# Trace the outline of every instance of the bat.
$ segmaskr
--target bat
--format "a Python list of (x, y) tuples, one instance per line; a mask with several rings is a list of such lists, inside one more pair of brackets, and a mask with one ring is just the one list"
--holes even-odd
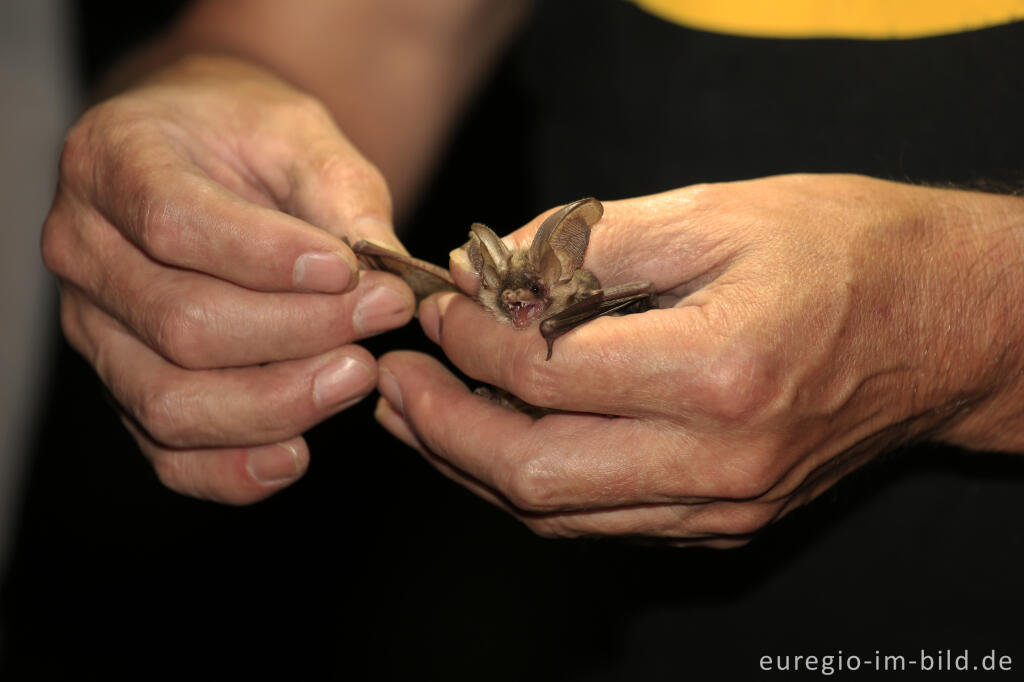
[[(584, 198), (566, 205), (543, 221), (530, 246), (524, 249), (510, 249), (491, 229), (480, 223), (472, 224), (467, 249), (468, 259), (479, 279), (477, 301), (498, 318), (518, 329), (528, 328), (538, 319), (540, 332), (547, 344), (547, 360), (551, 359), (555, 340), (583, 323), (603, 315), (641, 312), (657, 307), (657, 292), (652, 282), (636, 282), (603, 288), (595, 275), (582, 267), (592, 227), (603, 217), (603, 205), (595, 198)], [(418, 300), (436, 291), (459, 291), (448, 271), (437, 266), (363, 240), (351, 247), (366, 267), (390, 271), (402, 277), (414, 291)]]

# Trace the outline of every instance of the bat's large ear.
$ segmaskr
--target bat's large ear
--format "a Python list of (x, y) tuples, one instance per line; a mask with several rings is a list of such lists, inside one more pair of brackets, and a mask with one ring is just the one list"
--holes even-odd
[(589, 241), (591, 227), (599, 221), (603, 214), (603, 205), (595, 198), (584, 198), (568, 204), (547, 218), (537, 232), (529, 250), (529, 260), (546, 282), (565, 282), (571, 279), (576, 270), (581, 267)]
[(478, 275), (483, 286), (494, 289), (499, 287), (504, 276), (507, 271), (510, 259), (510, 252), (500, 238), (488, 227), (480, 223), (473, 223), (471, 227), (470, 240), (467, 250), (469, 261)]

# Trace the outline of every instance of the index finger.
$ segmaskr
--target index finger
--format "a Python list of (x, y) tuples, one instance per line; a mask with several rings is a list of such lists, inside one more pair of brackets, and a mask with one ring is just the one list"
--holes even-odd
[[(637, 281), (652, 281), (659, 291), (666, 291), (718, 267), (732, 253), (729, 248), (722, 249), (722, 234), (706, 229), (711, 218), (709, 211), (719, 200), (707, 186), (692, 186), (658, 194), (603, 203), (604, 211), (602, 218), (593, 226), (583, 266), (597, 276), (605, 285)], [(522, 248), (529, 245), (542, 222), (557, 208), (543, 213), (503, 238), (507, 243)], [(468, 263), (456, 258), (456, 264), (468, 269)]]
[(303, 290), (337, 294), (352, 289), (357, 281), (357, 261), (346, 245), (337, 237), (282, 212), (247, 201), (218, 184), (155, 141), (146, 163), (130, 164), (126, 160), (97, 184), (94, 197), (98, 211), (147, 255), (157, 261), (179, 268), (195, 270), (253, 289), (268, 291), (288, 291)]
[(520, 331), (500, 322), (475, 302), (458, 294), (442, 294), (425, 300), (419, 314), (427, 333), (462, 372), (474, 378), (506, 389), (532, 404), (555, 409), (637, 417), (685, 418), (691, 409), (698, 410), (727, 376), (714, 364), (722, 352), (706, 329), (707, 317), (702, 307), (694, 306), (657, 310), (620, 317), (602, 317), (580, 326), (556, 341), (551, 359), (546, 361), (546, 344), (535, 324)]
[(175, 132), (148, 121), (136, 122), (126, 130), (114, 129), (101, 113), (88, 116), (68, 137), (61, 159), (62, 186), (75, 196), (77, 204), (92, 207), (152, 259), (174, 267), (199, 271), (249, 288), (265, 291), (310, 291), (338, 294), (353, 289), (358, 279), (358, 263), (340, 235), (394, 240), (390, 224), (391, 205), (387, 187), (379, 173), (332, 128), (309, 132), (256, 131), (265, 135), (276, 134), (276, 145), (255, 143), (235, 157), (222, 158), (206, 147), (208, 140), (174, 141)]

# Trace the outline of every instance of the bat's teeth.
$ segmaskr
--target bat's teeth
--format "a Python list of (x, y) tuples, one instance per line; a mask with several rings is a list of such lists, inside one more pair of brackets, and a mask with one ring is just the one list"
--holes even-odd
[(531, 313), (534, 306), (519, 301), (509, 304), (509, 313), (513, 323), (516, 328), (522, 328), (527, 326), (531, 319)]

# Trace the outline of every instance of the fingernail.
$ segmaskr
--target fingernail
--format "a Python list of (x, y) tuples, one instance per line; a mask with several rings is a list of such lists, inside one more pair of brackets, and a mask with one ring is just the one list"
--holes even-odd
[(469, 292), (476, 292), (479, 286), (479, 278), (477, 273), (471, 265), (468, 259), (468, 254), (464, 248), (452, 250), (449, 254), (449, 268), (453, 278), (457, 286), (464, 291)]
[[(424, 330), (430, 338), (440, 345), (443, 333), (444, 319), (448, 308), (452, 302), (459, 294), (453, 293), (444, 293), (433, 297), (433, 301), (436, 308), (436, 329)], [(432, 332), (435, 336), (429, 336)]]
[(319, 370), (314, 380), (313, 398), (316, 405), (322, 409), (335, 408), (340, 405), (357, 401), (370, 392), (374, 386), (374, 374), (365, 364), (351, 357), (345, 357)]
[(340, 252), (309, 252), (297, 257), (293, 269), (293, 282), (296, 287), (310, 291), (325, 293), (341, 293), (348, 290), (355, 278), (355, 266), (346, 259)]
[(475, 275), (474, 271), (469, 262), (467, 253), (465, 249), (460, 247), (449, 252), (449, 257), (451, 266), (466, 273), (468, 275)]
[(431, 296), (424, 300), (419, 309), (419, 319), (425, 334), (435, 343), (440, 344), (443, 325), (443, 318), (446, 311), (451, 302), (457, 294), (453, 293), (444, 293)]
[(375, 419), (394, 436), (407, 445), (425, 455), (428, 454), (425, 448), (403, 417), (383, 396), (378, 402), (374, 414)]
[(297, 479), (301, 474), (298, 453), (291, 447), (284, 444), (276, 444), (252, 449), (249, 454), (247, 464), (247, 470), (254, 479), (264, 484), (278, 484)]
[(439, 316), (443, 320), (448, 308), (452, 302), (459, 294), (455, 293), (445, 293), (434, 297), (435, 302), (437, 307)]
[(379, 372), (378, 385), (378, 389), (393, 409), (400, 414), (404, 415), (401, 392), (397, 381), (394, 375), (388, 370), (382, 367)]
[(440, 312), (436, 303), (436, 296), (431, 296), (424, 300), (421, 304), (418, 311), (418, 317), (422, 328), (427, 337), (436, 344), (440, 344), (441, 322)]
[(411, 316), (411, 310), (414, 303), (411, 297), (384, 285), (379, 285), (362, 295), (353, 313), (353, 325), (356, 331), (363, 335), (367, 335), (394, 328), (407, 322)]

